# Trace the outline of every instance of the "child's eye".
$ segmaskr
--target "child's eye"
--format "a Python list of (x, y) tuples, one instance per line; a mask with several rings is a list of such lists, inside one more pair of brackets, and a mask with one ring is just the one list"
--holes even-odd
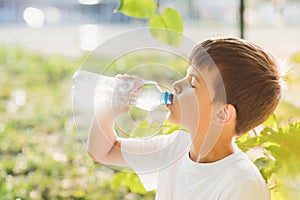
[(193, 88), (195, 88), (195, 86), (190, 83), (190, 86)]

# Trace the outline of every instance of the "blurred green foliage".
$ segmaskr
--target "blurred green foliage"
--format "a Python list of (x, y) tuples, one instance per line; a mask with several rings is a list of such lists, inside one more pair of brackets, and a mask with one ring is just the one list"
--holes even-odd
[[(156, 192), (146, 192), (135, 174), (123, 172), (94, 163), (87, 155), (85, 150), (75, 129), (72, 117), (72, 105), (70, 95), (70, 91), (72, 84), (71, 79), (73, 72), (77, 70), (84, 58), (75, 59), (54, 55), (44, 55), (23, 50), (19, 48), (0, 48), (0, 100), (0, 195), (1, 199), (141, 199), (153, 199)], [(273, 199), (299, 199), (300, 171), (299, 149), (300, 139), (300, 109), (292, 104), (283, 101), (276, 111), (276, 115), (272, 115), (262, 126), (240, 138), (237, 143), (244, 152), (255, 151), (257, 156), (252, 161), (257, 165), (271, 190)], [(132, 132), (138, 137), (141, 130), (150, 133), (153, 127), (145, 122), (141, 122)], [(161, 134), (169, 134), (181, 127), (165, 122)], [(128, 66), (134, 66), (141, 57), (132, 57), (125, 60)], [(117, 63), (113, 63), (110, 69), (112, 74), (120, 72)], [(173, 66), (179, 70), (183, 63), (169, 61), (168, 65)], [(99, 59), (94, 61), (100, 65), (103, 60)], [(179, 74), (184, 73), (184, 69)], [(136, 112), (133, 108), (132, 113)]]
[(176, 9), (172, 8), (167, 8), (160, 14), (158, 14), (150, 18), (149, 23), (150, 31), (153, 36), (161, 43), (166, 44), (177, 47), (181, 46), (180, 45), (182, 40), (183, 26), (184, 22), (181, 16)]
[(72, 85), (72, 75), (78, 68), (84, 58), (75, 59), (54, 55), (44, 55), (27, 51), (20, 48), (0, 48), (0, 55), (0, 111), (0, 199), (108, 199), (143, 199), (153, 199), (153, 193), (143, 195), (131, 193), (129, 188), (117, 184), (111, 185), (116, 170), (94, 163), (88, 156), (75, 129), (72, 114), (72, 105), (70, 93)]
[(298, 51), (294, 53), (291, 57), (292, 61), (296, 63), (300, 63), (300, 51)]
[(299, 199), (299, 192), (292, 189), (299, 187), (300, 181), (299, 177), (300, 173), (300, 162), (298, 158), (300, 153), (300, 151), (298, 147), (300, 143), (300, 121), (294, 122), (287, 125), (280, 126), (274, 114), (261, 126), (261, 130), (258, 133), (254, 130), (244, 135), (240, 138), (236, 142), (241, 149), (245, 152), (256, 150), (256, 158), (252, 159), (267, 183), (272, 195), (272, 199)]
[(138, 18), (148, 18), (154, 15), (156, 11), (156, 4), (154, 0), (145, 0), (141, 1), (131, 0), (120, 0), (120, 2), (119, 7), (114, 10), (114, 12), (121, 12), (127, 15)]
[(161, 6), (159, 1), (149, 0), (137, 1), (139, 0), (119, 0), (119, 7), (114, 10), (114, 12), (121, 12), (126, 15), (131, 17), (149, 19), (149, 25), (150, 31), (152, 35), (158, 42), (176, 47), (180, 46), (182, 40), (182, 36), (184, 23), (183, 19), (179, 12), (175, 9), (170, 7), (166, 7), (162, 12)]

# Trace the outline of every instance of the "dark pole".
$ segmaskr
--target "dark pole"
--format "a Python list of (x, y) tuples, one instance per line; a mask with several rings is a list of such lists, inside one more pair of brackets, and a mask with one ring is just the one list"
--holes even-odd
[(240, 0), (240, 10), (239, 8), (240, 13), (239, 11), (240, 20), (239, 24), (240, 28), (240, 38), (244, 39), (244, 10), (245, 6), (244, 4), (244, 0)]

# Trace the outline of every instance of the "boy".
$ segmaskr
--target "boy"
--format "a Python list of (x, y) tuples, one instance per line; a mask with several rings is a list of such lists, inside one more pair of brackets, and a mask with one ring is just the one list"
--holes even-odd
[[(177, 131), (169, 135), (159, 136), (143, 139), (126, 139), (116, 137), (113, 131), (114, 117), (129, 110), (129, 105), (125, 103), (111, 107), (107, 106), (97, 113), (90, 130), (88, 149), (90, 156), (96, 161), (108, 165), (129, 166), (136, 172), (147, 191), (157, 189), (156, 199), (168, 200), (173, 199), (209, 199), (214, 200), (219, 199), (248, 200), (270, 199), (269, 192), (261, 174), (245, 154), (240, 151), (234, 143), (236, 138), (260, 124), (272, 113), (278, 104), (281, 96), (280, 77), (276, 60), (263, 48), (250, 42), (233, 38), (207, 39), (195, 47), (190, 56), (190, 65), (185, 78), (174, 83), (174, 97), (173, 104), (167, 106), (169, 111), (168, 118), (171, 122), (179, 124), (188, 128), (189, 132)], [(120, 79), (137, 79), (129, 76), (119, 76)]]

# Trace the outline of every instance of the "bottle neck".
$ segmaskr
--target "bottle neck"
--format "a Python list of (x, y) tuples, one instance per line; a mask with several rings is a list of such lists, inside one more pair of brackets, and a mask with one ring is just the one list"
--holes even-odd
[(172, 104), (173, 102), (173, 94), (166, 91), (162, 92), (161, 93), (160, 100), (160, 104), (165, 105)]

